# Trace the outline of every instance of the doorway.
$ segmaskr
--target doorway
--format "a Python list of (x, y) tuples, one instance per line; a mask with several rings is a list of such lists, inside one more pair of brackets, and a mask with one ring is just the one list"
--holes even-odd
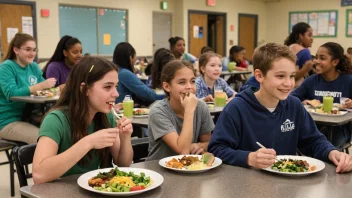
[(188, 34), (188, 52), (197, 57), (201, 56), (201, 51), (202, 47), (207, 46), (211, 47), (215, 52), (222, 56), (225, 56), (226, 46), (225, 47), (226, 37), (226, 19), (227, 13), (212, 12), (202, 11), (189, 10), (188, 12), (189, 26), (188, 24), (189, 29)]
[(169, 49), (169, 45), (170, 46), (168, 41), (171, 36), (172, 28), (171, 30), (172, 24), (172, 14), (164, 13), (153, 12), (153, 56), (155, 52), (155, 51), (161, 48), (164, 48)]
[(258, 33), (258, 15), (246, 14), (239, 14), (239, 18), (238, 22), (239, 26), (238, 33), (238, 44), (246, 49), (245, 58), (246, 59), (251, 62), (252, 60), (252, 56), (256, 47), (257, 47)]
[[(0, 1), (0, 25), (1, 23), (0, 32), (0, 62), (2, 62), (8, 51), (10, 41), (17, 32), (22, 32), (31, 34), (37, 41), (36, 34), (36, 2), (32, 2), (14, 1), (10, 0), (8, 1)], [(23, 29), (24, 26), (27, 29)], [(24, 20), (26, 21), (24, 24)]]

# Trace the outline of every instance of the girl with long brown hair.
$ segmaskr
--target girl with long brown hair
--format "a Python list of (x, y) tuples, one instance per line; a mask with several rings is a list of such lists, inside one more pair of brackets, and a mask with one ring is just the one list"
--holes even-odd
[(39, 132), (39, 128), (27, 122), (21, 122), (22, 113), (25, 107), (26, 103), (23, 102), (11, 101), (11, 97), (18, 96), (29, 96), (37, 91), (53, 87), (56, 82), (55, 78), (50, 78), (46, 80), (42, 77), (42, 73), (38, 66), (34, 61), (38, 50), (37, 48), (35, 39), (30, 35), (22, 33), (17, 33), (10, 43), (8, 51), (4, 61), (0, 67), (0, 138), (17, 141), (28, 143), (35, 143)]
[(122, 166), (128, 166), (132, 163), (133, 152), (131, 144), (131, 138), (132, 128), (131, 121), (124, 117), (120, 120), (116, 121), (110, 111), (118, 94), (116, 87), (118, 83), (118, 76), (117, 67), (111, 62), (99, 57), (91, 57), (89, 56), (84, 58), (73, 67), (61, 96), (51, 112), (48, 113), (42, 123), (39, 134), (38, 143), (34, 157), (33, 164), (33, 178), (35, 183), (42, 183), (51, 181), (63, 176), (84, 173), (99, 168), (104, 160), (111, 154), (115, 165)]

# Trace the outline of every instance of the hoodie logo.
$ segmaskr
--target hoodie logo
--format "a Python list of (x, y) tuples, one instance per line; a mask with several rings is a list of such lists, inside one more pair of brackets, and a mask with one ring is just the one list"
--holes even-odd
[(293, 122), (291, 122), (288, 118), (281, 126), (281, 132), (287, 132), (291, 131), (295, 129), (295, 126)]
[(28, 80), (31, 86), (32, 85), (37, 84), (37, 78), (35, 76), (31, 75), (30, 75), (28, 79)]

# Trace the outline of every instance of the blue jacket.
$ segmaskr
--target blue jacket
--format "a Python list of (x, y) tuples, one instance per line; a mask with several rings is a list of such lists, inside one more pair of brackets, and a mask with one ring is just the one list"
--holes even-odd
[(136, 99), (136, 97), (142, 100), (152, 102), (163, 99), (166, 95), (157, 95), (155, 91), (146, 85), (132, 72), (124, 68), (119, 67), (118, 77), (119, 81), (118, 86), (119, 97), (118, 98), (117, 97), (115, 102), (117, 103), (122, 102), (125, 96), (127, 95), (131, 95), (133, 99)]
[(217, 122), (208, 147), (209, 152), (222, 159), (224, 163), (237, 166), (248, 167), (247, 160), (249, 153), (260, 149), (256, 143), (259, 142), (267, 148), (272, 148), (276, 151), (277, 155), (296, 155), (296, 148), (299, 148), (304, 154), (321, 160), (328, 161), (328, 155), (330, 151), (336, 149), (330, 142), (328, 142), (325, 136), (319, 132), (313, 120), (297, 98), (290, 96), (285, 100), (279, 102), (274, 112), (271, 112), (259, 103), (251, 89), (248, 89), (238, 94), (224, 109)]

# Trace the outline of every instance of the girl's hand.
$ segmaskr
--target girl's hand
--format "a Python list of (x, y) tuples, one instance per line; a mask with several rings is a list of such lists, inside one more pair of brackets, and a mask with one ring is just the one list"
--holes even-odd
[(204, 148), (202, 147), (197, 143), (193, 143), (191, 146), (190, 153), (193, 154), (197, 155), (202, 154), (205, 152)]
[(212, 95), (210, 94), (204, 98), (203, 99), (204, 102), (214, 102), (214, 99)]
[(192, 93), (185, 93), (184, 97), (180, 95), (180, 97), (181, 103), (185, 110), (195, 111), (194, 110), (196, 109), (198, 102), (198, 98)]
[(130, 138), (133, 131), (133, 126), (132, 128), (131, 120), (130, 120), (125, 117), (123, 117), (119, 120), (117, 120), (117, 124), (116, 128), (120, 131), (119, 132), (120, 139), (126, 138)]
[(351, 99), (347, 99), (345, 102), (345, 103), (344, 107), (350, 109), (352, 108), (352, 100)]
[(101, 149), (107, 147), (111, 147), (115, 142), (119, 135), (119, 129), (115, 128), (110, 128), (106, 129), (103, 129), (95, 132), (85, 137), (90, 145), (91, 145), (92, 149)]
[(302, 101), (302, 104), (305, 105), (310, 105), (309, 100), (306, 100)]
[(54, 78), (50, 78), (46, 79), (43, 83), (42, 81), (42, 88), (45, 89), (51, 88), (55, 86), (56, 83), (56, 79)]
[(118, 112), (122, 109), (123, 109), (122, 103), (117, 103), (119, 104), (115, 104), (113, 107), (116, 112)]

